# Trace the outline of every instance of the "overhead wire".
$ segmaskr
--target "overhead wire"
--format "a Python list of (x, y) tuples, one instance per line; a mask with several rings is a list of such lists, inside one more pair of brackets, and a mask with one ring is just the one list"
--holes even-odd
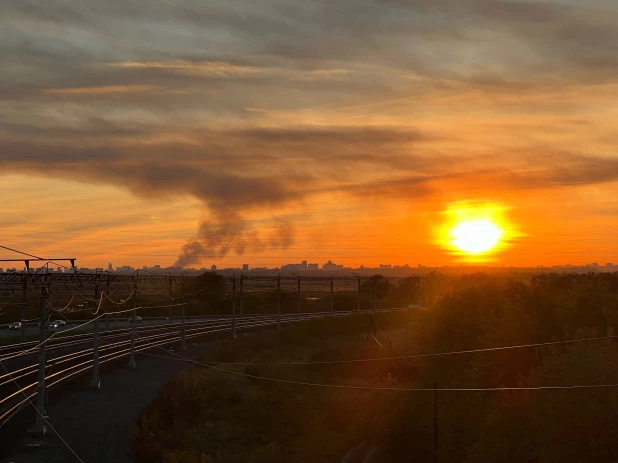
[(27, 256), (31, 257), (36, 259), (45, 260), (49, 263), (51, 263), (54, 265), (67, 269), (72, 270), (76, 273), (80, 273), (74, 268), (68, 267), (62, 264), (59, 264), (53, 261), (46, 259), (21, 251), (1, 245), (0, 244), (0, 248), (1, 248), (14, 252)]
[[(81, 328), (108, 314), (116, 314), (129, 312), (133, 310), (137, 310), (143, 308), (152, 308), (150, 307), (138, 307), (134, 308), (111, 312), (105, 312), (98, 316), (79, 325), (71, 327), (66, 329), (61, 332), (57, 332), (48, 337), (42, 342), (33, 347), (16, 353), (9, 356), (0, 357), (0, 361), (7, 360), (18, 357), (27, 353), (38, 349), (41, 345), (45, 344), (52, 339), (59, 333), (66, 333), (70, 331), (76, 330)], [(167, 307), (166, 305), (161, 307)], [(159, 308), (158, 306), (153, 308)]]
[(14, 296), (11, 296), (7, 301), (0, 306), (0, 311), (5, 307), (11, 303), (11, 302), (14, 298)]
[(56, 312), (60, 312), (64, 311), (69, 308), (76, 294), (74, 292), (69, 302), (65, 307), (61, 309), (55, 308), (50, 304), (52, 303), (48, 303), (51, 309)]
[(121, 302), (117, 302), (112, 299), (106, 294), (104, 292), (106, 299), (107, 299), (114, 304), (119, 305), (123, 305), (129, 302), (131, 298), (135, 292), (135, 288), (126, 298), (125, 300)]
[(80, 463), (84, 463), (84, 462), (75, 451), (62, 436), (51, 424), (45, 416), (38, 409), (36, 405), (32, 402), (28, 396), (14, 379), (2, 361), (0, 359), (0, 365), (5, 371), (7, 373), (18, 389), (24, 396), (26, 401), (34, 408), (36, 412), (41, 418), (44, 421), (63, 443), (67, 448), (76, 458)]
[(314, 387), (336, 389), (378, 391), (411, 392), (433, 392), (437, 391), (454, 392), (490, 392), (513, 391), (567, 390), (601, 388), (613, 388), (618, 387), (618, 383), (581, 385), (561, 385), (539, 386), (525, 386), (487, 387), (483, 388), (479, 387), (457, 388), (453, 387), (439, 388), (392, 387), (369, 386), (317, 383), (289, 380), (268, 377), (239, 372), (216, 367), (212, 365), (187, 358), (179, 355), (174, 352), (170, 352), (158, 346), (154, 346), (173, 356), (173, 357), (160, 356), (143, 352), (140, 354), (171, 360), (179, 360), (198, 365), (218, 371), (238, 376), (277, 383)]
[(284, 366), (302, 366), (355, 363), (373, 362), (395, 360), (404, 360), (433, 357), (450, 356), (477, 353), (501, 351), (525, 348), (542, 347), (556, 345), (564, 345), (588, 342), (593, 342), (605, 340), (618, 339), (618, 335), (558, 341), (514, 345), (486, 348), (442, 352), (422, 354), (393, 356), (363, 359), (354, 359), (315, 361), (305, 362), (213, 362), (202, 362), (209, 364), (238, 365), (242, 366), (255, 365)]

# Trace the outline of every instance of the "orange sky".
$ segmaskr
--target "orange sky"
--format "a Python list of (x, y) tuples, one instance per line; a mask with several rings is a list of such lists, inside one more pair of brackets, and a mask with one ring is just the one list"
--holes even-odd
[(435, 231), (445, 220), (444, 211), (456, 203), (499, 203), (512, 227), (509, 243), (492, 258), (495, 265), (542, 265), (618, 261), (618, 164), (616, 126), (618, 115), (617, 3), (608, 0), (484, 1), (337, 2), (277, 0), (255, 3), (137, 1), (143, 8), (74, 0), (59, 5), (42, 1), (27, 9), (11, 2), (0, 5), (0, 40), (4, 58), (0, 81), (0, 193), (4, 199), (0, 219), (0, 244), (51, 257), (76, 257), (81, 266), (174, 264), (178, 259), (190, 266), (276, 265), (303, 260), (322, 263), (330, 258), (347, 265), (405, 264), (450, 265), (459, 260), (436, 242)]

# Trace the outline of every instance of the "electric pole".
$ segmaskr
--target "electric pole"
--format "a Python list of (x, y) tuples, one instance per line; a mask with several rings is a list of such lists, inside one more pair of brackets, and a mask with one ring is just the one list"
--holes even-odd
[(240, 317), (242, 317), (244, 316), (244, 312), (243, 293), (243, 275), (241, 271), (240, 278), (240, 292), (239, 296), (240, 312)]
[(173, 299), (172, 288), (172, 280), (171, 273), (169, 273), (168, 278), (168, 283), (169, 289), (168, 293), (169, 293), (170, 306), (168, 309), (168, 324), (172, 324), (172, 303)]
[(232, 280), (232, 321), (231, 326), (232, 338), (236, 340), (236, 279), (235, 274)]
[[(91, 387), (96, 388), (100, 388), (99, 365), (99, 316), (98, 314), (94, 320), (94, 326), (93, 333), (94, 331), (93, 344), (93, 369), (91, 383)], [(100, 296), (100, 286), (99, 275), (97, 274), (95, 278), (94, 300), (98, 300)], [(102, 299), (99, 303), (102, 304)], [(100, 304), (99, 307), (100, 310)]]
[(134, 281), (133, 296), (133, 305), (131, 321), (131, 342), (130, 349), (129, 368), (135, 369), (136, 365), (135, 358), (135, 351), (136, 331), (137, 297), (137, 287), (138, 289), (137, 279), (139, 270), (136, 271), (136, 276), (133, 277)]
[(27, 279), (24, 273), (22, 285), (22, 305), (21, 312), (20, 335), (20, 342), (23, 343), (25, 342), (26, 326), (26, 314), (25, 316), (27, 305)]
[(33, 432), (39, 434), (45, 434), (47, 430), (45, 402), (46, 394), (46, 383), (45, 379), (46, 367), (46, 353), (45, 349), (46, 337), (46, 328), (47, 310), (49, 294), (46, 278), (44, 276), (41, 292), (40, 314), (39, 331), (39, 363), (38, 378), (37, 401), (37, 415)]
[[(109, 298), (110, 288), (110, 279), (109, 270), (107, 274), (106, 285), (105, 296)], [(106, 311), (105, 320), (106, 324), (105, 329), (109, 331), (109, 324), (110, 318), (109, 313), (108, 315)]]
[(375, 311), (377, 307), (376, 293), (377, 291), (377, 278), (374, 278), (373, 289), (373, 310)]
[(277, 280), (277, 329), (280, 330), (281, 328), (281, 287), (280, 289), (281, 284), (281, 280), (280, 273)]
[(332, 315), (334, 312), (334, 281), (333, 277), (331, 277), (330, 284), (330, 311)]
[(300, 314), (301, 312), (301, 283), (300, 276), (298, 276), (297, 281), (297, 313)]
[(360, 311), (361, 309), (361, 280), (360, 276), (357, 276), (357, 310)]
[(438, 463), (439, 459), (439, 455), (438, 426), (438, 384), (436, 381), (434, 384), (434, 426), (434, 463)]
[(185, 311), (187, 303), (186, 302), (182, 304), (181, 309), (181, 348), (182, 352), (187, 350), (186, 341), (185, 317)]

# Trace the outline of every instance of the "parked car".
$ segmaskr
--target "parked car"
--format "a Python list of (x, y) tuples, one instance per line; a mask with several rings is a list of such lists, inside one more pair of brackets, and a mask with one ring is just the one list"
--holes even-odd
[(138, 316), (133, 317), (129, 318), (128, 322), (131, 323), (138, 323), (143, 321), (142, 317)]
[(21, 328), (21, 322), (15, 322), (13, 323), (12, 323), (8, 326), (9, 330), (20, 330)]
[(48, 325), (48, 327), (58, 329), (56, 328), (60, 328), (65, 327), (66, 323), (64, 320), (57, 320), (50, 322)]

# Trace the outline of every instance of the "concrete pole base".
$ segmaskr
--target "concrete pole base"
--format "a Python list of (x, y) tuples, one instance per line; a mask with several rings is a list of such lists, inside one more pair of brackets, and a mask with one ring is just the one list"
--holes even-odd
[[(31, 435), (32, 434), (39, 435), (46, 435), (48, 431), (47, 426), (45, 419), (39, 415), (37, 415), (34, 427), (30, 430)], [(50, 417), (46, 417), (44, 418), (48, 418)]]

